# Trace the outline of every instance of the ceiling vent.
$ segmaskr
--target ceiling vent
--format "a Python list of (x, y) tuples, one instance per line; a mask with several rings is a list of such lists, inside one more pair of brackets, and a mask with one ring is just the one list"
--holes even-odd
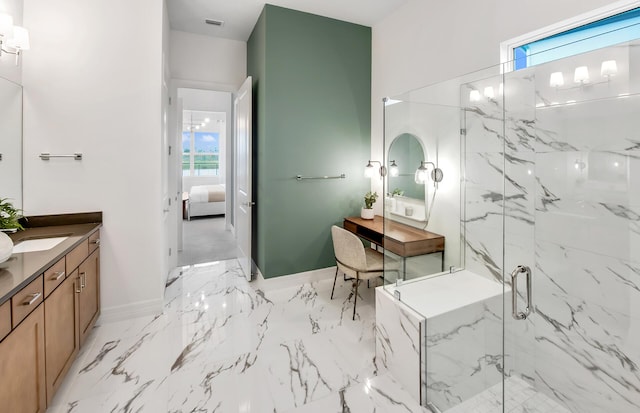
[(224, 25), (224, 21), (215, 19), (205, 19), (205, 23), (211, 25), (219, 27), (221, 27)]

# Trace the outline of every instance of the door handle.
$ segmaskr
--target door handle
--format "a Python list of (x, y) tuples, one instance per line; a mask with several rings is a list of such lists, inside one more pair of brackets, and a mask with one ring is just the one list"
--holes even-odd
[[(531, 314), (533, 305), (532, 302), (532, 292), (531, 271), (529, 267), (520, 265), (515, 268), (511, 274), (512, 292), (512, 317), (516, 320), (524, 320)], [(522, 273), (526, 273), (526, 289), (527, 305), (524, 312), (518, 312), (518, 294), (517, 285), (518, 275)]]
[(244, 206), (249, 207), (251, 207), (255, 206), (256, 203), (251, 201), (247, 202), (246, 203), (245, 201)]
[(86, 272), (81, 272), (80, 275), (80, 284), (81, 290), (85, 288), (86, 286)]

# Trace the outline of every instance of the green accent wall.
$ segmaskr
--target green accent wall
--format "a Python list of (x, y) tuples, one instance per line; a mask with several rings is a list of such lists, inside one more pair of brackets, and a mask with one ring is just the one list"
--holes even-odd
[[(371, 28), (270, 5), (266, 5), (248, 41), (247, 71), (254, 81), (254, 182), (254, 260), (264, 276), (268, 278), (334, 266), (335, 262), (330, 232), (331, 224), (341, 224), (344, 216), (359, 215), (364, 195), (370, 189), (370, 181), (363, 176), (364, 167), (370, 155), (371, 75)], [(333, 176), (346, 173), (346, 179), (297, 181), (294, 176)]]

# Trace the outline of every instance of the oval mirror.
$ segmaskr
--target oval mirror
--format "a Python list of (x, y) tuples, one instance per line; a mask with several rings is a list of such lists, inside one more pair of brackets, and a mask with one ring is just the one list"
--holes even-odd
[(415, 174), (416, 170), (426, 158), (421, 142), (416, 136), (408, 133), (403, 133), (395, 138), (390, 145), (387, 158), (388, 182), (388, 191), (390, 195), (398, 195), (418, 200), (421, 202), (425, 202), (425, 184), (417, 184), (415, 181)]

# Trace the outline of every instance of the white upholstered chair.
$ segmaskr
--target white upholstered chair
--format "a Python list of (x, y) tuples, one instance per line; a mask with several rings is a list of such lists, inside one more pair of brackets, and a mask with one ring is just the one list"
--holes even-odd
[(365, 248), (361, 240), (354, 234), (340, 227), (334, 225), (331, 229), (335, 256), (337, 265), (331, 296), (333, 298), (338, 272), (341, 271), (347, 276), (355, 279), (354, 306), (353, 319), (355, 319), (357, 299), (358, 285), (360, 280), (368, 280), (383, 276), (384, 271), (383, 260), (383, 254), (370, 248)]

